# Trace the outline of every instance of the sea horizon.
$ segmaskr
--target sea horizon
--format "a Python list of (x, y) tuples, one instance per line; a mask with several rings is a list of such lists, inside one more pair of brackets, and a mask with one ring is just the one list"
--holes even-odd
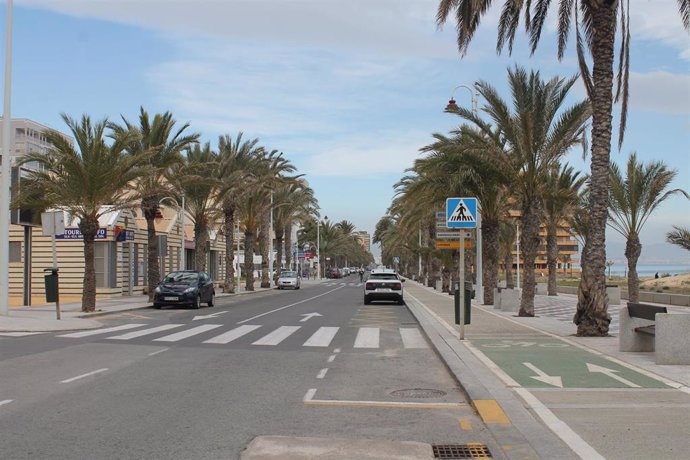
[[(659, 276), (666, 275), (675, 275), (687, 273), (690, 273), (690, 263), (684, 264), (641, 264), (637, 265), (637, 270), (638, 276), (653, 276), (658, 273)], [(610, 276), (627, 276), (627, 263), (621, 263), (610, 266)], [(609, 269), (607, 266), (606, 271), (607, 276), (609, 276)], [(581, 267), (577, 266), (575, 267), (579, 269)]]

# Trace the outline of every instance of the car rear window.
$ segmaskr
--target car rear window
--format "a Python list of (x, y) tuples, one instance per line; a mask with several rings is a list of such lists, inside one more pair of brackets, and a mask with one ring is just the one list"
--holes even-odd
[(368, 279), (377, 279), (394, 280), (398, 280), (397, 275), (393, 274), (371, 274)]

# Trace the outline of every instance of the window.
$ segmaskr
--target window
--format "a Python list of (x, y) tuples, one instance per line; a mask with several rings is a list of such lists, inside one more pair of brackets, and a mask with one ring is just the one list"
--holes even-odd
[(96, 287), (117, 287), (117, 246), (115, 242), (94, 242), (94, 260), (96, 279)]
[(10, 241), (9, 244), (9, 263), (21, 263), (22, 261), (21, 247), (22, 243), (20, 242), (14, 242)]

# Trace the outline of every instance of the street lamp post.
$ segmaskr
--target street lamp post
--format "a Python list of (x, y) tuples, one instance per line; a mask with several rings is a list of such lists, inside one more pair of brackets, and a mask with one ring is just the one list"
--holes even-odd
[(2, 131), (3, 135), (2, 150), (2, 160), (0, 170), (0, 315), (9, 315), (9, 235), (10, 191), (11, 133), (11, 59), (12, 17), (13, 1), (8, 0), (6, 14), (5, 80), (4, 85), (4, 105)]
[(178, 221), (180, 224), (180, 230), (181, 250), (179, 262), (179, 270), (182, 271), (186, 269), (185, 246), (185, 237), (186, 239), (185, 230), (185, 196), (183, 193), (181, 196), (181, 207), (175, 198), (169, 197), (165, 197), (160, 200), (159, 204), (166, 200), (169, 200), (174, 203), (177, 208), (179, 209), (178, 214)]
[(320, 250), (320, 221), (321, 220), (317, 219), (317, 245), (316, 249), (317, 255), (317, 275), (319, 282), (321, 279), (321, 271)]
[[(483, 279), (483, 259), (482, 255), (483, 251), (483, 247), (481, 221), (481, 213), (478, 211), (477, 222), (477, 246), (476, 250), (477, 256), (476, 268), (477, 274), (477, 280), (476, 284), (477, 288), (477, 299), (480, 304), (484, 304)], [(470, 91), (472, 112), (474, 116), (477, 116), (478, 110), (478, 101), (479, 95), (475, 84), (474, 92), (469, 86), (463, 85), (459, 85), (454, 88), (449, 101), (446, 107), (447, 112), (459, 108), (454, 98), (455, 91), (461, 88)]]

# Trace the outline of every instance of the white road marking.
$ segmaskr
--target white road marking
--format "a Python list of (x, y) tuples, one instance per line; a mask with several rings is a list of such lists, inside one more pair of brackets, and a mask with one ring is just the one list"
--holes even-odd
[(1, 334), (0, 332), (0, 336), (11, 337), (20, 337), (34, 335), (45, 333), (46, 332), (2, 332)]
[(263, 326), (259, 325), (243, 325), (229, 331), (205, 341), (202, 343), (221, 344), (226, 344), (235, 340)]
[(135, 328), (144, 326), (147, 324), (136, 324), (132, 323), (113, 327), (91, 330), (81, 332), (59, 335), (56, 337), (78, 338), (107, 333)]
[(169, 324), (142, 330), (120, 335), (108, 337), (108, 339), (121, 340), (127, 340), (138, 337), (155, 333), (179, 327), (184, 326), (183, 324)]
[(329, 346), (331, 342), (339, 330), (339, 327), (320, 327), (302, 346), (315, 347), (325, 347)]
[(254, 345), (265, 345), (274, 346), (280, 343), (299, 329), (300, 329), (300, 326), (282, 326), (267, 335), (256, 341), (251, 344)]
[(170, 342), (176, 342), (183, 339), (223, 326), (220, 324), (206, 324), (176, 333), (155, 339), (153, 341)]
[(324, 296), (342, 288), (343, 287), (339, 287), (313, 297), (308, 298), (295, 303), (284, 306), (255, 316), (238, 322), (237, 324), (242, 324), (250, 321), (257, 318), (273, 313), (287, 308), (307, 302), (314, 299)]
[(0, 401), (0, 406), (8, 404), (14, 401), (10, 399), (7, 400), (4, 400)]
[(337, 355), (331, 355), (327, 360), (328, 363), (332, 363), (335, 360), (336, 356)]
[(339, 353), (341, 352), (341, 348), (338, 348), (334, 349), (333, 353)]
[(604, 457), (597, 452), (593, 447), (588, 444), (575, 432), (565, 423), (556, 417), (546, 406), (527, 390), (523, 388), (516, 388), (515, 390), (553, 432), (558, 436), (577, 454), (583, 459), (600, 460), (604, 460)]
[(404, 347), (405, 348), (413, 348), (424, 349), (429, 348), (427, 343), (418, 328), (400, 328), (400, 332)]
[(159, 354), (168, 350), (169, 350), (169, 348), (165, 348), (160, 350), (147, 354), (149, 355), (147, 356), (153, 356)]
[(303, 401), (310, 401), (314, 397), (317, 390), (318, 389), (309, 389), (305, 395), (303, 399)]
[(545, 372), (538, 368), (534, 364), (527, 362), (523, 362), (523, 365), (527, 367), (538, 375), (529, 377), (531, 378), (544, 383), (561, 388), (563, 388), (562, 378), (559, 376), (550, 376)]
[(587, 368), (590, 373), (601, 373), (630, 387), (636, 388), (640, 388), (640, 385), (634, 383), (616, 374), (618, 371), (601, 366), (595, 365), (590, 363), (586, 363)]
[(323, 379), (328, 371), (330, 369), (326, 368), (323, 368), (317, 375), (316, 379)]
[(354, 345), (354, 348), (379, 348), (379, 338), (380, 328), (363, 327), (359, 329)]
[(70, 383), (77, 380), (93, 375), (107, 371), (110, 368), (104, 368), (84, 374), (74, 377), (61, 381), (59, 382), (62, 383)]

